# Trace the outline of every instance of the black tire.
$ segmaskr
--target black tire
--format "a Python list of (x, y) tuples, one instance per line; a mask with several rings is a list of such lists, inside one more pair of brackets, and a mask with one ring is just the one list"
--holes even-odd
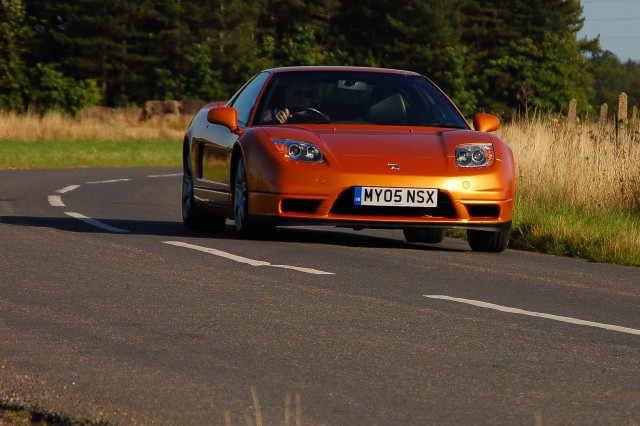
[(193, 175), (190, 152), (186, 151), (184, 156), (183, 165), (182, 196), (182, 212), (183, 222), (186, 228), (192, 230), (200, 230), (205, 229), (219, 231), (224, 228), (226, 221), (226, 217), (222, 216), (209, 216), (203, 213), (198, 207), (195, 201), (194, 194)]
[(467, 230), (467, 236), (470, 247), (473, 251), (499, 253), (504, 251), (508, 246), (510, 235), (510, 228), (506, 230), (495, 232), (489, 231)]
[(236, 231), (241, 237), (248, 238), (264, 237), (270, 235), (275, 229), (274, 225), (249, 215), (249, 190), (244, 159), (239, 157), (236, 163), (233, 196), (233, 209)]
[(436, 244), (440, 243), (444, 240), (446, 232), (446, 228), (404, 228), (403, 231), (406, 240), (410, 242), (414, 242)]

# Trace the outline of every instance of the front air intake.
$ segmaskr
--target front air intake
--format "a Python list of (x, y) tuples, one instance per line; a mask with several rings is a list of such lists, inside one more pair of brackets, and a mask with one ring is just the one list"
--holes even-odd
[(322, 202), (320, 200), (306, 199), (283, 199), (281, 205), (281, 212), (314, 214)]
[(474, 219), (479, 218), (490, 218), (495, 219), (499, 218), (500, 212), (500, 208), (498, 205), (490, 204), (466, 204), (465, 206), (469, 214), (470, 218)]

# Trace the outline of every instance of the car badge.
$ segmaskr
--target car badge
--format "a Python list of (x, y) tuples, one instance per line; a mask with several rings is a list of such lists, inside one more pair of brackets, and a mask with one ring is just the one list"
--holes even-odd
[(389, 163), (387, 165), (389, 169), (394, 170), (400, 170), (400, 166), (399, 164)]

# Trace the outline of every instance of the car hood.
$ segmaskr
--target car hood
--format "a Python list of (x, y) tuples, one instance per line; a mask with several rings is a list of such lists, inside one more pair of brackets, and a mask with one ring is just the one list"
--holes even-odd
[(274, 131), (271, 137), (284, 137), (302, 140), (314, 143), (322, 150), (329, 163), (333, 166), (355, 172), (371, 172), (383, 169), (390, 170), (397, 165), (400, 169), (401, 174), (425, 174), (425, 169), (444, 172), (454, 166), (455, 146), (465, 143), (490, 143), (494, 141), (490, 134), (468, 130), (406, 127), (394, 129), (346, 129), (335, 127), (309, 129), (305, 127), (288, 127), (286, 135), (274, 134), (281, 131)]

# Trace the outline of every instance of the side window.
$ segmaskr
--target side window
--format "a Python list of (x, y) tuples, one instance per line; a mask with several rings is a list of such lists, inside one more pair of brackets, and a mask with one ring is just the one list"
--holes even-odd
[(257, 98), (265, 82), (269, 76), (268, 72), (264, 72), (259, 74), (244, 87), (236, 97), (231, 105), (238, 110), (238, 123), (240, 127), (246, 126)]

